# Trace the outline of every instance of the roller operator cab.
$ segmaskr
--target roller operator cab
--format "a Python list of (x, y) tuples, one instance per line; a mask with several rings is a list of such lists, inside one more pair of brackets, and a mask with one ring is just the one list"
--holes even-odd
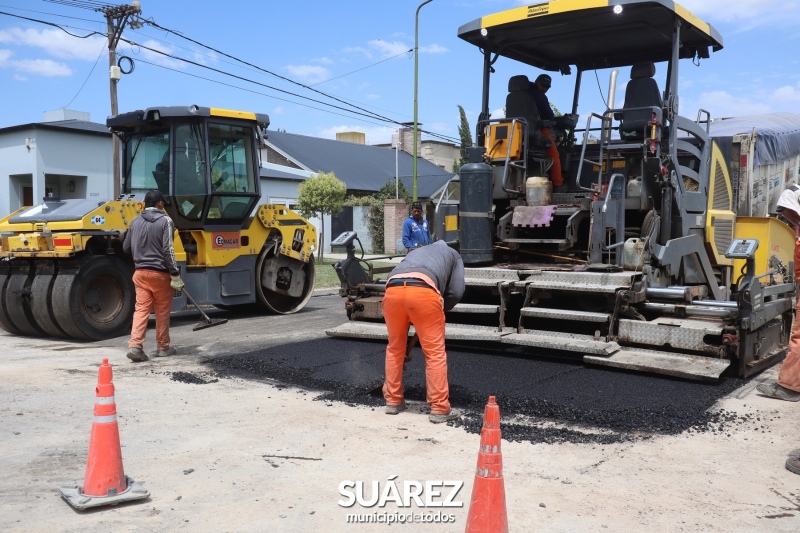
[[(459, 205), (442, 209), (451, 227), (457, 210), (458, 238), (450, 243), (458, 247), (466, 266), (466, 297), (448, 316), (447, 338), (514, 345), (533, 352), (571, 351), (588, 363), (697, 379), (717, 379), (728, 367), (733, 375), (748, 376), (777, 361), (786, 349), (792, 317), (794, 231), (776, 218), (742, 216), (738, 194), (753, 188), (731, 180), (728, 154), (710, 135), (711, 113), (693, 109), (691, 118), (681, 115), (678, 94), (680, 66), (701, 65), (724, 46), (716, 29), (672, 1), (554, 0), (492, 14), (459, 27), (458, 36), (476, 48), (476, 67), (482, 64), (482, 101), (470, 163), (461, 168)], [(382, 327), (363, 322), (382, 319), (380, 279), (341, 284), (351, 322), (328, 332), (333, 336), (377, 337)], [(534, 79), (544, 72), (552, 78), (549, 100), (561, 106), (573, 96), (566, 114), (544, 121), (531, 92)], [(616, 73), (629, 75), (621, 105), (615, 104)], [(555, 162), (560, 165), (565, 185), (554, 190), (551, 181)], [(591, 105), (606, 105), (597, 113), (583, 109), (587, 95)], [(600, 79), (612, 79), (605, 94)]]
[[(313, 225), (283, 205), (260, 204), (259, 151), (269, 120), (266, 115), (217, 108), (168, 106), (150, 108), (109, 117), (107, 127), (121, 139), (122, 195), (111, 201), (45, 199), (42, 205), (24, 208), (0, 220), (0, 327), (11, 333), (36, 336), (56, 336), (95, 340), (129, 334), (135, 300), (132, 282), (133, 260), (122, 251), (122, 240), (131, 221), (142, 212), (144, 195), (155, 188), (165, 194), (165, 209), (177, 228), (173, 244), (186, 288), (197, 303), (214, 305), (225, 309), (245, 307), (281, 314), (292, 313), (302, 309), (313, 293), (316, 232)], [(184, 292), (176, 291), (172, 308), (179, 311), (188, 304)]]

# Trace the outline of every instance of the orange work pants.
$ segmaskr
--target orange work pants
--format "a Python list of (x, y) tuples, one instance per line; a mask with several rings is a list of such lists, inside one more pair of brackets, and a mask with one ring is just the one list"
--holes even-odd
[(133, 319), (131, 337), (128, 344), (129, 348), (143, 348), (151, 309), (154, 310), (156, 322), (156, 338), (158, 350), (166, 350), (170, 345), (169, 327), (171, 306), (174, 292), (170, 285), (171, 277), (169, 273), (145, 270), (135, 270), (133, 278), (136, 294), (136, 301)]
[(786, 388), (800, 393), (800, 305), (798, 305), (792, 326), (788, 352), (779, 372), (778, 384)]
[(563, 185), (563, 179), (559, 153), (555, 141), (549, 128), (542, 128), (541, 131), (542, 136), (551, 140), (551, 145), (546, 150), (546, 155), (551, 158), (553, 162), (550, 171), (550, 179), (554, 187)]
[(387, 405), (400, 405), (404, 399), (404, 389), (402, 385), (403, 367), (408, 337), (409, 324), (413, 324), (419, 337), (419, 342), (425, 357), (427, 403), (431, 406), (431, 414), (446, 414), (450, 412), (449, 391), (444, 337), (445, 331), (445, 318), (442, 298), (434, 289), (410, 286), (388, 288), (382, 302), (383, 313), (388, 332), (388, 344), (386, 350), (385, 371), (386, 375), (383, 392)]

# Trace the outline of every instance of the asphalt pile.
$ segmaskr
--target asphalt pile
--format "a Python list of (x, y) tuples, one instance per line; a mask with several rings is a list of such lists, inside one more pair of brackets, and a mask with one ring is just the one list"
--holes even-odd
[[(534, 357), (519, 351), (448, 347), (448, 360), (451, 404), (464, 415), (450, 424), (480, 434), (484, 406), (489, 395), (496, 395), (503, 418), (503, 439), (536, 443), (609, 443), (647, 438), (656, 435), (711, 431), (725, 433), (737, 425), (757, 425), (758, 421), (713, 407), (717, 400), (745, 384), (747, 380), (726, 378), (717, 383), (703, 383), (585, 366), (579, 359)], [(385, 343), (325, 338), (246, 353), (217, 357), (206, 361), (218, 375), (267, 380), (314, 391), (318, 400), (343, 402), (353, 406), (379, 407), (385, 405), (381, 394)], [(424, 356), (417, 347), (404, 375), (407, 401), (425, 402)]]

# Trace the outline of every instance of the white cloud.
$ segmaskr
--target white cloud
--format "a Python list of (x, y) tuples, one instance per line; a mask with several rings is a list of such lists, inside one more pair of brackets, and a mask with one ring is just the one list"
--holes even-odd
[(360, 53), (364, 55), (368, 58), (373, 58), (372, 53), (369, 49), (362, 47), (346, 47), (343, 52), (350, 53)]
[(712, 110), (712, 118), (717, 118), (769, 113), (774, 111), (769, 104), (762, 99), (751, 99), (747, 97), (741, 97), (733, 95), (725, 91), (715, 91), (709, 92), (701, 93), (697, 99), (695, 107), (690, 102), (686, 102), (687, 106), (681, 101), (681, 114), (684, 116), (692, 116), (697, 112), (693, 109), (703, 109)]
[(448, 49), (440, 45), (436, 44), (425, 46), (419, 48), (420, 53), (425, 53), (434, 54), (445, 53), (449, 51)]
[(773, 91), (772, 98), (776, 103), (782, 104), (786, 103), (791, 104), (796, 104), (800, 103), (800, 84), (793, 86), (783, 86)]
[(365, 95), (366, 98), (371, 100), (375, 100), (380, 98), (381, 97), (377, 94), (371, 93)]
[(430, 131), (439, 132), (443, 132), (448, 133), (452, 132), (453, 125), (442, 122), (434, 122), (427, 125), (423, 128)]
[(316, 83), (324, 81), (331, 77), (330, 71), (324, 67), (313, 65), (288, 65), (281, 67), (283, 71), (286, 71), (294, 77), (309, 83)]
[(0, 29), (0, 43), (15, 45), (29, 46), (43, 49), (49, 54), (62, 59), (78, 59), (90, 61), (95, 61), (103, 49), (107, 47), (107, 38), (100, 36), (92, 36), (84, 39), (73, 37), (59, 30), (52, 29), (40, 30), (30, 29), (24, 30), (20, 28)]
[(391, 136), (396, 130), (396, 128), (384, 126), (367, 127), (361, 126), (340, 125), (319, 130), (316, 135), (322, 138), (335, 139), (336, 133), (345, 132), (363, 132), (366, 136), (366, 142), (368, 145), (383, 144), (387, 144), (391, 143)]
[(800, 3), (794, 0), (682, 0), (681, 4), (698, 16), (714, 25), (721, 23), (736, 23), (735, 32), (744, 32), (754, 28), (761, 28), (768, 26), (773, 29), (783, 27), (796, 27), (796, 22), (800, 13)]
[(186, 68), (188, 64), (182, 61), (170, 58), (163, 54), (174, 55), (174, 50), (154, 40), (148, 40), (143, 43), (143, 46), (141, 52), (145, 59), (159, 65), (171, 68), (184, 69)]
[(320, 58), (315, 58), (311, 60), (313, 61), (322, 64), (326, 65), (333, 64), (333, 60), (332, 60), (327, 57), (318, 57)]
[(72, 74), (71, 70), (66, 64), (47, 59), (28, 59), (16, 60), (12, 59), (12, 52), (8, 50), (0, 50), (0, 68), (8, 68), (17, 72), (21, 72), (48, 77), (68, 76)]
[(409, 50), (411, 47), (400, 41), (396, 41), (390, 42), (379, 39), (369, 41), (368, 45), (373, 49), (377, 51), (380, 57), (385, 58), (392, 57), (405, 52)]
[(280, 106), (278, 106), (274, 108), (271, 113), (273, 115), (281, 115), (285, 113), (285, 111), (284, 107)]
[(191, 55), (190, 59), (202, 65), (209, 65), (218, 63), (218, 58), (217, 54), (210, 50), (208, 53), (203, 52), (193, 51)]

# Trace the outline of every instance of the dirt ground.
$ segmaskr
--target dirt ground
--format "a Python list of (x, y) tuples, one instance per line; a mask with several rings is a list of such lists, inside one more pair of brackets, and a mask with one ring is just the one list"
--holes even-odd
[[(316, 393), (269, 382), (215, 376), (202, 363), (203, 357), (324, 335), (323, 329), (307, 325), (324, 323), (321, 309), (288, 317), (254, 317), (232, 320), (225, 326), (192, 332), (193, 318), (174, 320), (172, 340), (179, 355), (134, 365), (125, 358), (125, 339), (88, 343), (15, 337), (1, 333), (0, 383), (0, 530), (17, 532), (86, 531), (383, 531), (385, 523), (348, 524), (347, 514), (393, 517), (415, 513), (429, 520), (445, 517), (450, 523), (432, 522), (391, 525), (394, 531), (435, 532), (463, 531), (467, 520), (480, 438), (457, 427), (430, 424), (420, 404), (397, 416), (385, 416), (380, 409), (315, 400)], [(504, 482), (510, 531), (590, 532), (735, 531), (799, 532), (800, 528), (800, 477), (783, 468), (787, 454), (800, 447), (800, 404), (762, 398), (755, 390), (756, 383), (777, 376), (774, 367), (721, 401), (717, 407), (750, 417), (751, 422), (724, 432), (689, 432), (611, 445), (502, 443)], [(112, 364), (125, 472), (152, 493), (147, 500), (82, 512), (74, 511), (59, 495), (58, 487), (83, 483), (98, 367), (104, 357)], [(340, 483), (363, 481), (367, 498), (375, 482), (383, 493), (392, 475), (403, 495), (403, 481), (461, 481), (464, 485), (454, 499), (461, 507), (402, 507), (392, 498), (385, 505), (341, 507)]]

